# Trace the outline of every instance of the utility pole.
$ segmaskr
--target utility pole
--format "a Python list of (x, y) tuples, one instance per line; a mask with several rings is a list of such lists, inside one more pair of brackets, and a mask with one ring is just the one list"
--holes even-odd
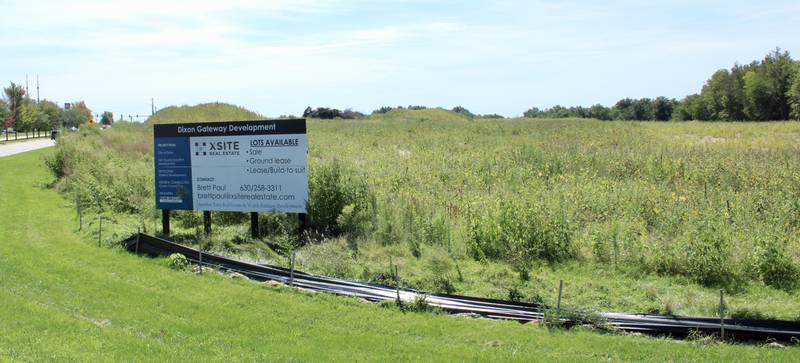
[(154, 100), (151, 96), (151, 116), (154, 115), (155, 109), (154, 104)]
[(26, 87), (25, 89), (26, 97), (29, 97), (30, 93), (29, 95), (29, 89), (28, 74), (26, 74)]
[(40, 102), (40, 95), (39, 80), (39, 76), (37, 73), (36, 78), (36, 82), (37, 100), (37, 104), (41, 103)]

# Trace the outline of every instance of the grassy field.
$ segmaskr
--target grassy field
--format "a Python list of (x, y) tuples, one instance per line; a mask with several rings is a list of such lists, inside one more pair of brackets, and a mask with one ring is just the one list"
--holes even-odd
[[(737, 316), (800, 319), (800, 132), (799, 123), (650, 123), (520, 119), (478, 120), (440, 109), (396, 110), (362, 120), (309, 120), (310, 213), (315, 235), (298, 250), (299, 267), (310, 272), (387, 283), (390, 260), (399, 267), (404, 285), (426, 290), (553, 304), (559, 279), (565, 280), (565, 306), (613, 311), (716, 315), (719, 289), (725, 289), (728, 311)], [(148, 126), (118, 125), (111, 132), (91, 130), (65, 137), (49, 164), (60, 178), (57, 188), (85, 200), (86, 205), (123, 225), (107, 234), (108, 243), (137, 228), (156, 231), (158, 213), (153, 209), (152, 134)], [(184, 212), (176, 214), (175, 239), (218, 252), (270, 263), (285, 264), (296, 226), (294, 216), (262, 214), (262, 228), (271, 234), (262, 240), (248, 240), (246, 214), (215, 213), (214, 236), (203, 237), (199, 213)], [(182, 110), (196, 119), (211, 120), (201, 108), (168, 109), (173, 113)], [(208, 114), (218, 118), (235, 119), (239, 108), (227, 114), (223, 107)], [(160, 123), (189, 117), (156, 115)]]
[(42, 156), (53, 151), (48, 149), (0, 159), (0, 359), (15, 361), (380, 361), (392, 360), (427, 361), (521, 361), (544, 360), (573, 361), (796, 361), (800, 355), (797, 348), (779, 349), (753, 346), (677, 341), (644, 337), (598, 334), (593, 332), (551, 330), (538, 326), (504, 322), (456, 318), (429, 313), (405, 313), (346, 298), (302, 292), (209, 274), (199, 275), (165, 268), (162, 261), (133, 256), (118, 249), (96, 247), (96, 225), (88, 225), (79, 234), (72, 201), (63, 198), (48, 186), (52, 180), (42, 162)]

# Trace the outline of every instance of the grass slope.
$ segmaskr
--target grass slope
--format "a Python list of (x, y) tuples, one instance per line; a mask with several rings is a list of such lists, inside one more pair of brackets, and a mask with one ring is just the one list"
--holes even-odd
[(227, 121), (236, 121), (262, 119), (264, 116), (239, 106), (218, 102), (189, 106), (172, 106), (161, 109), (152, 116), (145, 122), (148, 124), (173, 123), (190, 122), (205, 122), (226, 120)]
[(565, 332), (507, 322), (462, 319), (430, 314), (407, 314), (335, 296), (298, 292), (209, 274), (198, 276), (161, 267), (159, 260), (135, 257), (117, 250), (95, 247), (90, 237), (77, 233), (72, 204), (44, 186), (50, 178), (40, 160), (45, 150), (0, 159), (0, 344), (0, 358), (25, 361), (58, 360), (97, 361), (214, 361), (291, 360), (312, 361), (415, 360), (452, 361), (475, 360), (598, 360), (747, 360), (796, 361), (800, 356), (798, 348), (776, 349), (731, 345), (703, 345), (643, 337), (602, 335), (588, 332)]

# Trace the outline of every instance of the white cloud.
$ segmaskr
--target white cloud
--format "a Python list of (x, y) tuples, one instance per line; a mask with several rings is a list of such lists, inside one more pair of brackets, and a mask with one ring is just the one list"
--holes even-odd
[[(0, 0), (0, 51), (13, 53), (15, 57), (0, 57), (1, 82), (24, 80), (25, 74), (40, 74), (50, 97), (65, 101), (85, 97), (89, 103), (118, 112), (126, 107), (135, 113), (152, 96), (164, 103), (189, 103), (220, 100), (249, 105), (270, 104), (256, 109), (266, 114), (291, 113), (298, 103), (368, 109), (385, 104), (409, 103), (447, 106), (460, 103), (476, 111), (509, 113), (509, 109), (523, 110), (532, 105), (613, 102), (615, 98), (664, 95), (675, 96), (688, 93), (714, 68), (753, 58), (777, 45), (790, 49), (797, 41), (774, 40), (781, 33), (758, 27), (716, 29), (713, 25), (700, 29), (676, 21), (711, 23), (714, 19), (703, 19), (699, 10), (684, 19), (684, 8), (694, 6), (632, 3), (605, 4), (535, 1), (464, 2), (407, 0), (191, 1), (34, 1)], [(662, 13), (674, 7), (681, 8), (674, 13)], [(782, 27), (773, 20), (769, 26)]]

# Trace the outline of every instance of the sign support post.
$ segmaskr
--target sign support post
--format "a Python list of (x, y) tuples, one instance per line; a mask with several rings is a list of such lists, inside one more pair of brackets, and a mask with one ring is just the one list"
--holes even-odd
[(211, 211), (203, 211), (203, 218), (204, 232), (207, 237), (211, 234)]
[(162, 232), (164, 236), (169, 236), (170, 232), (170, 210), (168, 210), (164, 209), (163, 211), (162, 209)]
[(251, 230), (251, 234), (252, 238), (256, 239), (260, 237), (258, 212), (251, 212), (250, 215)]

